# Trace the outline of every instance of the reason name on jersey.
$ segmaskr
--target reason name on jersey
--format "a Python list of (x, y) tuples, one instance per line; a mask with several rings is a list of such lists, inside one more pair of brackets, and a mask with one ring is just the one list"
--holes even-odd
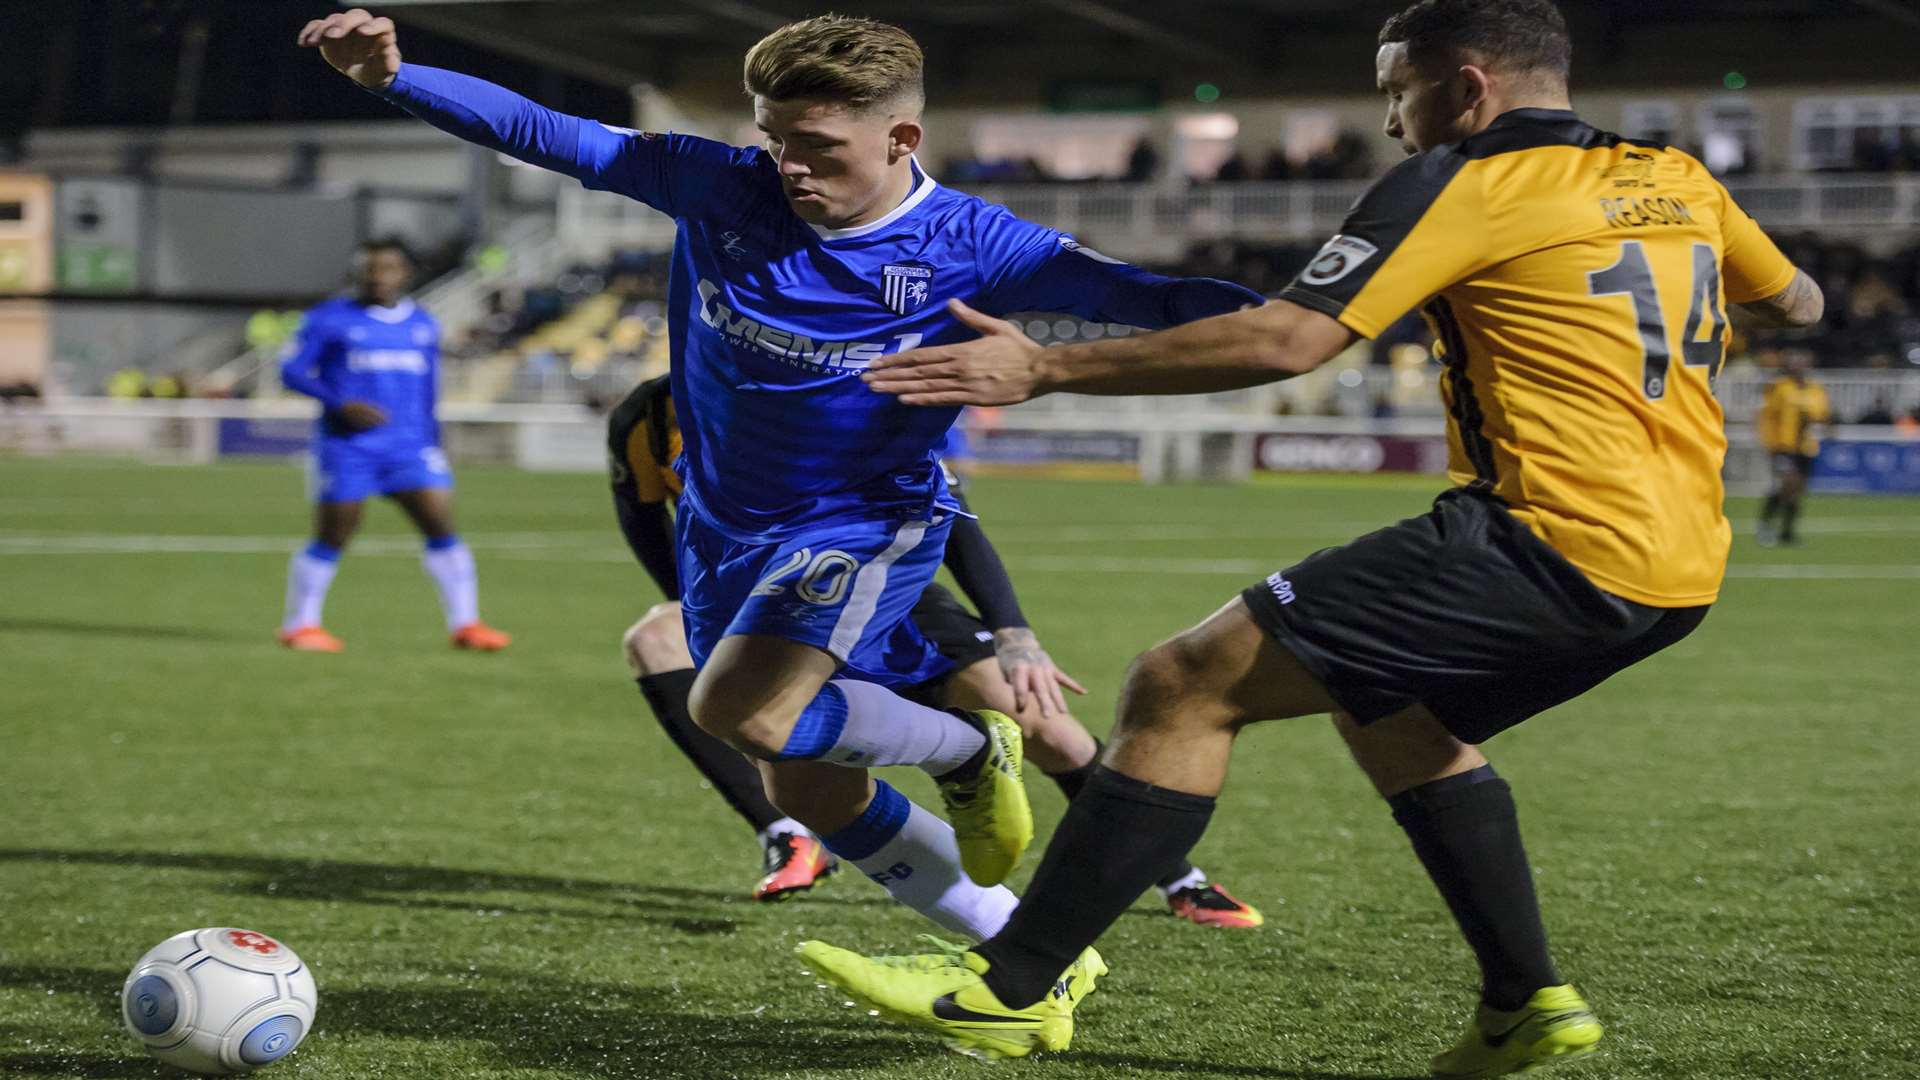
[(807, 335), (784, 329), (735, 312), (729, 305), (716, 299), (721, 288), (703, 278), (697, 285), (701, 300), (700, 317), (705, 324), (720, 332), (734, 344), (755, 349), (791, 365), (822, 372), (850, 372), (863, 370), (890, 352), (903, 352), (917, 347), (923, 338), (922, 333), (899, 334), (884, 342), (848, 341), (816, 341)]
[(1610, 228), (1626, 228), (1663, 225), (1692, 225), (1696, 224), (1689, 210), (1683, 201), (1677, 198), (1663, 196), (1650, 198), (1632, 197), (1603, 197), (1597, 200)]
[(347, 352), (347, 368), (356, 372), (371, 372), (388, 371), (415, 374), (426, 374), (428, 365), (425, 354), (418, 349), (358, 349)]

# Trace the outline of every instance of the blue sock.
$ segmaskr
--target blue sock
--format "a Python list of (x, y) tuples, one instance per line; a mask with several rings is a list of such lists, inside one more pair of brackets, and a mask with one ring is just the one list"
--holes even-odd
[(461, 542), (457, 534), (450, 534), (440, 537), (430, 537), (425, 540), (425, 548), (430, 551), (442, 551), (458, 546)]
[(848, 719), (848, 704), (844, 693), (830, 681), (823, 685), (817, 697), (803, 709), (782, 749), (772, 760), (818, 759), (837, 743)]
[(317, 539), (310, 541), (304, 550), (306, 556), (317, 560), (331, 563), (338, 562), (342, 553), (341, 549), (328, 545)]
[(875, 781), (876, 791), (869, 805), (853, 823), (820, 838), (823, 844), (836, 855), (851, 862), (865, 859), (877, 852), (899, 834), (907, 821), (912, 803), (884, 781)]

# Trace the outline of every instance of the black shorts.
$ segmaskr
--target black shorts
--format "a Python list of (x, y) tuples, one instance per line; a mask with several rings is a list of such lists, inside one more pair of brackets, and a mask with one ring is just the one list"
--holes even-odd
[(1771, 455), (1774, 475), (1780, 477), (1793, 473), (1805, 478), (1810, 476), (1815, 458), (1811, 455), (1797, 453), (1775, 452)]
[(1422, 703), (1459, 739), (1477, 744), (1535, 714), (1579, 695), (1608, 677), (1682, 639), (1703, 621), (1708, 606), (1666, 609), (1641, 605), (1604, 592), (1492, 498), (1456, 489), (1437, 499), (1431, 512), (1321, 552), (1243, 591), (1254, 619), (1320, 679), (1343, 709), (1365, 724)]
[(944, 586), (937, 583), (928, 584), (909, 616), (943, 656), (953, 663), (952, 669), (940, 677), (901, 691), (910, 700), (940, 708), (946, 684), (952, 675), (979, 662), (996, 657), (991, 630)]

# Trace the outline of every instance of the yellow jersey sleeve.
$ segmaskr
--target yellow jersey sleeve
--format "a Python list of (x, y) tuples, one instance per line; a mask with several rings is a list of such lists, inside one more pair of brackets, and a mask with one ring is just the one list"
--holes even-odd
[(1726, 302), (1736, 304), (1744, 304), (1776, 295), (1792, 283), (1797, 270), (1773, 241), (1718, 182), (1713, 182), (1724, 202), (1721, 217), (1723, 256), (1722, 266)]
[(1417, 155), (1396, 166), (1370, 188), (1350, 210), (1339, 231), (1278, 297), (1332, 316), (1358, 335), (1372, 339), (1407, 312), (1486, 265), (1489, 233), (1484, 196), (1474, 175), (1462, 168), (1468, 159), (1442, 149)]
[(681, 441), (667, 379), (663, 376), (639, 385), (610, 415), (608, 429), (608, 456), (610, 480), (614, 486), (630, 489), (642, 504), (660, 503), (679, 496), (680, 479), (672, 470), (672, 463), (681, 450)]

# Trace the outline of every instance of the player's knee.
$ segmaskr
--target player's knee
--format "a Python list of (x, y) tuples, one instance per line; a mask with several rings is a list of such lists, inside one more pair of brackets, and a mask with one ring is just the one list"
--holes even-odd
[(1211, 676), (1209, 658), (1186, 633), (1151, 648), (1133, 661), (1123, 682), (1118, 722), (1131, 730), (1172, 725), (1230, 723), (1232, 719), (1220, 708), (1204, 707)]
[(696, 724), (709, 734), (748, 756), (763, 761), (778, 760), (786, 747), (798, 717), (776, 715), (765, 708), (746, 708), (726, 699), (726, 695), (715, 690), (711, 680), (703, 678), (696, 681), (689, 699), (689, 712)]
[(654, 606), (625, 632), (622, 643), (624, 655), (636, 675), (646, 675), (664, 671), (685, 669), (692, 666), (678, 604), (669, 602)]

